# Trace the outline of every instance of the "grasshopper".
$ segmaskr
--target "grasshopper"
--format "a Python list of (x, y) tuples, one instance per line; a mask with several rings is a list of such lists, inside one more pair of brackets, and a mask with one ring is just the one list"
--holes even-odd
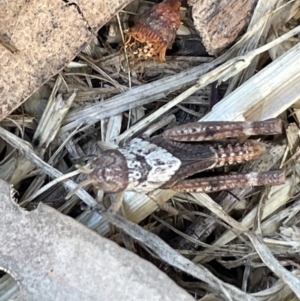
[(283, 171), (279, 170), (258, 173), (252, 172), (244, 174), (240, 173), (234, 173), (217, 176), (190, 178), (192, 176), (201, 172), (228, 165), (241, 164), (258, 158), (267, 150), (264, 144), (254, 140), (246, 140), (240, 143), (237, 138), (244, 136), (267, 135), (274, 135), (282, 133), (282, 122), (276, 118), (264, 121), (246, 122), (199, 122), (187, 124), (166, 130), (161, 134), (148, 139), (134, 138), (126, 145), (117, 149), (107, 150), (92, 159), (87, 167), (78, 167), (81, 172), (87, 174), (87, 183), (92, 183), (95, 188), (110, 193), (117, 193), (127, 190), (142, 193), (149, 193), (156, 189), (170, 189), (181, 192), (203, 192), (207, 193), (236, 188), (244, 188), (253, 186), (278, 185), (285, 183), (285, 175)]

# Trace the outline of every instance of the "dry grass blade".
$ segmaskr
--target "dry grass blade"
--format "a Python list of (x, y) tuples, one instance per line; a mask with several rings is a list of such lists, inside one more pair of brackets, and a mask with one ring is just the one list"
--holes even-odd
[(192, 195), (196, 198), (203, 207), (207, 208), (222, 220), (224, 221), (232, 227), (237, 231), (247, 236), (251, 241), (254, 247), (258, 253), (263, 262), (281, 279), (286, 283), (297, 296), (300, 299), (300, 280), (282, 266), (277, 260), (265, 244), (260, 236), (252, 233), (242, 223), (238, 223), (223, 211), (221, 207), (214, 202), (211, 198), (206, 195), (196, 194)]
[[(278, 299), (278, 294), (280, 294), (281, 298), (281, 300), (291, 301), (298, 300), (294, 298), (293, 297), (290, 291), (281, 279), (280, 279), (271, 287), (263, 291), (255, 293), (252, 295), (254, 296), (261, 300), (273, 301), (277, 301)], [(300, 274), (299, 271), (296, 270), (292, 272), (295, 276), (299, 278)]]
[[(0, 135), (2, 139), (6, 141), (17, 149), (29, 160), (44, 173), (52, 177), (53, 178), (57, 178), (65, 176), (60, 172), (46, 163), (41, 158), (36, 155), (30, 145), (25, 142), (21, 139), (0, 127)], [(85, 203), (92, 207), (98, 204), (84, 189), (80, 189), (76, 192), (80, 198), (84, 200)], [(77, 184), (71, 180), (68, 180), (62, 183), (67, 187), (72, 190), (77, 188)]]
[(219, 64), (223, 62), (225, 58), (220, 58), (211, 63), (203, 64), (199, 66), (192, 68), (187, 71), (182, 71), (181, 73), (138, 87), (136, 87), (120, 95), (114, 97), (102, 103), (93, 104), (80, 109), (76, 109), (69, 113), (64, 122), (63, 131), (71, 130), (77, 127), (80, 123), (89, 121), (90, 123), (94, 123), (99, 120), (113, 116), (129, 110), (136, 107), (142, 106), (160, 99), (166, 95), (182, 88), (189, 84), (193, 83), (203, 74), (214, 68)]
[(102, 212), (101, 214), (111, 223), (117, 227), (120, 228), (126, 233), (135, 239), (146, 245), (162, 259), (171, 265), (209, 284), (214, 290), (216, 294), (229, 301), (238, 301), (242, 298), (248, 301), (255, 301), (256, 299), (249, 295), (239, 290), (233, 286), (223, 283), (206, 269), (205, 268), (192, 263), (187, 259), (175, 251), (162, 240), (156, 236), (144, 230), (137, 225), (129, 221), (114, 213)]
[[(216, 105), (210, 113), (205, 116), (204, 120), (242, 120), (249, 119), (249, 117), (254, 118), (259, 120), (263, 120), (277, 116), (296, 101), (297, 97), (294, 90), (294, 80), (298, 82), (298, 76), (300, 69), (300, 45), (298, 44), (285, 54), (269, 65), (225, 98), (220, 103)], [(278, 92), (275, 98), (275, 91), (282, 91), (278, 96)], [(294, 97), (285, 97), (287, 94)], [(291, 92), (291, 87), (293, 87), (293, 92)], [(260, 94), (256, 92), (260, 90)]]
[[(254, 11), (251, 21), (247, 29), (247, 32), (251, 32), (252, 29), (256, 29), (259, 34), (251, 35), (248, 40), (239, 51), (239, 55), (242, 55), (264, 44), (268, 32), (271, 25), (271, 18), (274, 8), (278, 2), (278, 0), (264, 1), (259, 0), (257, 4)], [(259, 59), (258, 55), (251, 63), (248, 68), (239, 74), (232, 78), (226, 92), (226, 95), (230, 94), (234, 89), (236, 87), (237, 83), (241, 84), (254, 75)], [(258, 25), (261, 29), (257, 29)]]
[[(272, 193), (266, 201), (265, 208), (262, 217), (264, 219), (272, 214), (277, 210), (288, 203), (292, 194), (298, 189), (294, 186), (300, 181), (299, 177), (289, 177), (284, 185), (272, 188)], [(254, 220), (257, 213), (257, 207), (256, 207), (248, 213), (243, 219), (240, 223), (244, 228), (250, 229), (253, 225)], [(226, 244), (231, 241), (236, 237), (234, 233), (228, 231), (213, 243), (212, 246), (221, 246)], [(196, 262), (201, 262), (201, 259), (206, 256), (198, 256), (193, 260)], [(202, 196), (200, 193), (196, 196)]]

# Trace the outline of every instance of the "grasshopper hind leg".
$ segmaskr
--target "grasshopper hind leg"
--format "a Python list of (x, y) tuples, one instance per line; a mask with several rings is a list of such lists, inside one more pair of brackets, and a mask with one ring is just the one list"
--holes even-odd
[(244, 188), (256, 186), (272, 185), (279, 185), (284, 184), (285, 180), (285, 172), (278, 170), (273, 171), (263, 172), (253, 172), (244, 174), (238, 173), (234, 173), (226, 175), (218, 176), (207, 177), (194, 179), (189, 179), (180, 181), (173, 186), (172, 189), (179, 192), (199, 192), (210, 193), (219, 191), (224, 190), (230, 190), (236, 188)]

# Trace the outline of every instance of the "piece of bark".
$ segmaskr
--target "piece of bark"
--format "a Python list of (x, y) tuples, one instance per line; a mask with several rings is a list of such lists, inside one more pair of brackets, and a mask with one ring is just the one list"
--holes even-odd
[[(84, 48), (93, 37), (95, 32), (115, 15), (121, 9), (133, 0), (98, 0), (74, 2), (53, 0), (43, 2), (36, 0), (2, 0), (0, 4), (0, 36), (1, 40), (0, 47), (0, 60), (1, 64), (0, 73), (0, 120), (5, 118), (50, 78), (61, 70)], [(11, 51), (15, 48), (19, 51)]]
[(237, 0), (233, 1), (225, 0), (188, 0), (189, 5), (193, 6), (192, 10), (193, 14), (194, 24), (202, 39), (208, 53), (212, 55), (216, 55), (225, 48), (231, 45), (247, 26), (250, 20), (250, 17), (257, 2), (257, 0)]
[(0, 179), (0, 220), (1, 224), (0, 233), (0, 238), (4, 243), (0, 247), (0, 262), (1, 270), (5, 269), (18, 283), (21, 300), (35, 301), (39, 300), (48, 301), (62, 300), (67, 301), (71, 300), (92, 301), (117, 300), (169, 300), (178, 300), (191, 301), (195, 299), (174, 283), (171, 279), (152, 264), (87, 228), (73, 219), (62, 214), (47, 205), (40, 204), (36, 210), (29, 212), (19, 207), (13, 200), (11, 196), (11, 187), (5, 182)]

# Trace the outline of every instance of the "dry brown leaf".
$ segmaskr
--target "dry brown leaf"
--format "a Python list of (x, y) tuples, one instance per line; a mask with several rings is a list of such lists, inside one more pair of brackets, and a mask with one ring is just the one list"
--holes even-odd
[[(86, 0), (80, 1), (80, 5), (66, 0), (62, 1), (52, 0), (44, 2), (33, 0), (26, 1), (22, 0), (5, 0), (0, 2), (0, 39), (4, 42), (0, 44), (0, 97), (1, 101), (0, 120), (4, 119), (8, 115), (22, 103), (50, 78), (64, 68), (87, 44), (92, 38), (94, 33), (127, 4), (132, 0), (96, 0), (90, 1)], [(9, 49), (18, 49), (13, 52)]]

